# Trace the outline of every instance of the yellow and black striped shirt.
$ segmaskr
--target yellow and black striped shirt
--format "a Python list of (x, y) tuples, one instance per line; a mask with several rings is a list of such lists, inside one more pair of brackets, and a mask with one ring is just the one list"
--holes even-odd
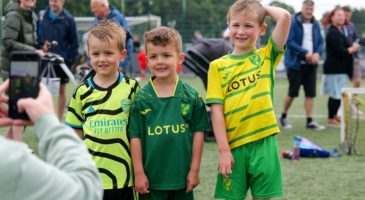
[(65, 123), (73, 128), (83, 130), (84, 134), (84, 141), (89, 151), (99, 170), (100, 175), (102, 179), (104, 189), (117, 189), (133, 186), (132, 166), (129, 141), (126, 132), (128, 125), (130, 106), (135, 97), (136, 92), (139, 90), (139, 84), (134, 80), (124, 76), (120, 73), (119, 79), (112, 85), (108, 88), (102, 88), (96, 85), (92, 80), (93, 76), (86, 79), (76, 90), (70, 102), (66, 118)]

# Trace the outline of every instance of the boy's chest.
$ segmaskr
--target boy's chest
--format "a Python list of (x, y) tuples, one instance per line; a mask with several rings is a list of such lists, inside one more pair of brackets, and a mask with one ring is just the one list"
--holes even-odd
[(151, 125), (166, 127), (176, 125), (184, 124), (189, 122), (192, 118), (193, 106), (191, 100), (188, 98), (157, 98), (157, 99), (145, 102), (141, 102), (140, 107), (140, 114), (145, 121), (146, 124)]

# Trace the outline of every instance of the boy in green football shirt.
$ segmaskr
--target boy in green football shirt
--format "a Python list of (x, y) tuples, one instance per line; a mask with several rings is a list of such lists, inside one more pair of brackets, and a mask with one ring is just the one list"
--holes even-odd
[(184, 57), (182, 50), (182, 40), (180, 35), (176, 30), (165, 27), (159, 27), (145, 33), (144, 38), (147, 62), (150, 70), (153, 75), (147, 85), (140, 90), (131, 109), (129, 133), (134, 170), (135, 180), (135, 187), (139, 195), (140, 200), (152, 199), (165, 200), (190, 200), (194, 199), (192, 191), (199, 183), (199, 174), (203, 145), (203, 131), (208, 130), (209, 126), (206, 109), (203, 99), (199, 95), (197, 91), (187, 84), (179, 80), (176, 70), (177, 66), (182, 64)]
[[(275, 133), (279, 132), (273, 108), (273, 94), (275, 70), (283, 54), (290, 26), (290, 14), (284, 9), (269, 6), (263, 7), (257, 0), (237, 0), (230, 8), (227, 15), (227, 21), (230, 32), (230, 38), (233, 43), (234, 48), (232, 52), (212, 62), (208, 72), (207, 104), (211, 106), (213, 128), (219, 151), (218, 160), (219, 170), (216, 187), (215, 197), (226, 199), (244, 199), (249, 188), (254, 199), (268, 199), (283, 195), (282, 186), (281, 169)], [(264, 33), (266, 27), (264, 22), (266, 14), (277, 23), (265, 47), (256, 50), (256, 42), (259, 36)]]
[(103, 182), (104, 196), (104, 200), (122, 199), (129, 200), (134, 200), (136, 197), (133, 186), (132, 162), (131, 161), (129, 140), (126, 132), (131, 104), (139, 87), (136, 81), (128, 78), (118, 71), (120, 61), (124, 59), (126, 55), (125, 45), (126, 33), (119, 25), (111, 21), (105, 21), (93, 27), (89, 32), (87, 41), (88, 45), (88, 55), (95, 73), (87, 78), (76, 90), (71, 99), (66, 117), (65, 123), (75, 129), (79, 136), (83, 139), (91, 154), (99, 170), (99, 174)]

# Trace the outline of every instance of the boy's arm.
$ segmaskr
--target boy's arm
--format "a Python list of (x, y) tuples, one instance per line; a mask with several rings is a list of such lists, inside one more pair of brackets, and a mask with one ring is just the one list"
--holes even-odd
[(199, 174), (201, 161), (203, 149), (204, 139), (204, 133), (202, 132), (194, 132), (193, 140), (192, 153), (192, 161), (189, 173), (187, 179), (187, 187), (186, 192), (190, 192), (198, 185), (200, 181)]
[(79, 138), (83, 139), (84, 134), (83, 130), (78, 129), (74, 129)]
[(231, 170), (232, 166), (234, 163), (233, 157), (231, 153), (227, 138), (226, 132), (226, 128), (223, 109), (223, 105), (221, 104), (211, 104), (211, 113), (213, 129), (216, 140), (218, 147), (219, 155), (218, 159), (219, 171), (225, 178), (229, 177), (227, 175), (231, 174)]
[(267, 15), (271, 17), (276, 23), (276, 25), (273, 30), (272, 33), (272, 38), (275, 43), (280, 50), (285, 44), (287, 40), (289, 32), (290, 27), (290, 23), (291, 17), (289, 12), (284, 9), (277, 7), (270, 6), (266, 6), (265, 9), (267, 13)]
[(143, 166), (142, 153), (141, 142), (140, 138), (131, 138), (130, 143), (131, 149), (131, 153), (134, 171), (135, 179), (135, 187), (136, 191), (140, 194), (144, 194), (149, 193), (149, 185), (147, 176), (145, 174)]

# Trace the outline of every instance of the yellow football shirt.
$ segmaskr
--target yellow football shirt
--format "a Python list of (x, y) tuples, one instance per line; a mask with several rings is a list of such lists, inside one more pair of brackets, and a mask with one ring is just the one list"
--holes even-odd
[(231, 149), (238, 147), (247, 143), (252, 142), (279, 132), (273, 107), (273, 90), (274, 86), (275, 70), (284, 52), (284, 48), (280, 49), (276, 46), (271, 37), (264, 48), (257, 49), (248, 54), (240, 56), (229, 54), (222, 57), (212, 62), (209, 69), (208, 74), (207, 104), (223, 104), (227, 137)]

